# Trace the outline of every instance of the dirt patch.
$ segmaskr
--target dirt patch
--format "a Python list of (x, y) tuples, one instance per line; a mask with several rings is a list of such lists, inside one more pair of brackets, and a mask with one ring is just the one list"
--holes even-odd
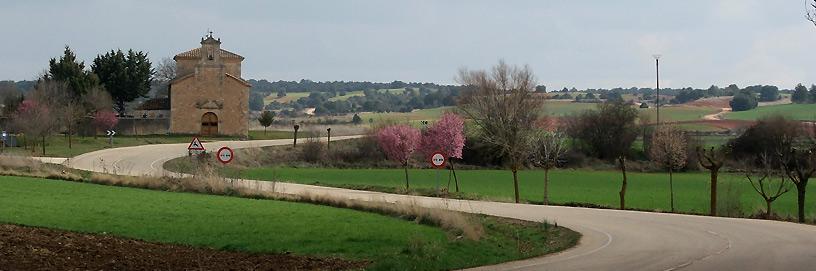
[(279, 254), (258, 254), (216, 250), (186, 246), (153, 243), (104, 235), (85, 234), (65, 231), (3, 224), (0, 229), (0, 269), (5, 270), (338, 270), (363, 269), (368, 262), (355, 262), (334, 258), (321, 258)]
[(731, 108), (729, 103), (733, 96), (723, 96), (719, 97), (703, 98), (684, 104), (690, 106), (707, 107), (718, 108)]

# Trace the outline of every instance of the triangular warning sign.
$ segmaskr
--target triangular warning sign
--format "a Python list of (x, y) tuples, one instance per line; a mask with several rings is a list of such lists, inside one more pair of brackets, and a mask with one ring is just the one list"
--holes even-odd
[(205, 150), (204, 146), (203, 145), (197, 137), (194, 137), (192, 141), (188, 147), (188, 150), (201, 150), (201, 151)]

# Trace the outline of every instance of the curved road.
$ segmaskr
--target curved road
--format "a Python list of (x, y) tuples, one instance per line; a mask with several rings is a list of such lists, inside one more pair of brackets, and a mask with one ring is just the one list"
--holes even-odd
[[(456, 200), (391, 194), (305, 185), (247, 180), (234, 180), (233, 186), (292, 194), (309, 195), (328, 194), (335, 197), (372, 201), (398, 202), (527, 220), (555, 222), (584, 234), (579, 246), (554, 255), (478, 268), (473, 270), (816, 270), (816, 226), (784, 222), (613, 210)], [(86, 170), (138, 176), (172, 174), (162, 169), (162, 164), (171, 159), (186, 155), (187, 144), (163, 144), (109, 149), (88, 153), (70, 159), (65, 163), (71, 167)], [(291, 144), (291, 139), (285, 140), (235, 141), (203, 143), (209, 151), (225, 146), (244, 148)], [(339, 140), (352, 137), (335, 137)]]

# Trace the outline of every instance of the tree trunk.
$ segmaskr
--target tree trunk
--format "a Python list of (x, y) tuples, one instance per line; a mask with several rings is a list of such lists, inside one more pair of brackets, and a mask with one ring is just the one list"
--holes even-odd
[(717, 192), (718, 174), (718, 170), (710, 170), (710, 215), (713, 216), (717, 216)]
[(771, 216), (772, 212), (771, 205), (772, 207), (772, 201), (766, 199), (766, 217), (767, 219), (771, 219), (773, 217)]
[(670, 196), (670, 204), (671, 212), (675, 212), (674, 198), (673, 187), (673, 171), (671, 167), (669, 167), (669, 172)]
[(267, 128), (268, 127), (264, 126), (264, 134), (266, 137), (267, 133)]
[(622, 156), (618, 158), (620, 168), (622, 173), (622, 178), (623, 176), (622, 182), (621, 189), (619, 193), (620, 201), (620, 208), (621, 210), (625, 209), (625, 195), (627, 186), (626, 165), (626, 158)]
[(409, 188), (409, 184), (408, 171), (408, 167), (406, 163), (404, 166), (405, 179), (406, 183), (406, 190), (410, 189)]
[(544, 170), (544, 193), (543, 204), (545, 205), (549, 205), (548, 186), (548, 179), (549, 167), (545, 167)]
[(520, 202), (519, 191), (518, 181), (517, 170), (518, 169), (514, 168), (510, 170), (512, 170), (514, 184), (515, 202), (518, 203)]
[(457, 176), (456, 175), (455, 169), (452, 161), (449, 161), (450, 167), (451, 170), (453, 175), (455, 186), (455, 191), (458, 192), (460, 191), (458, 180)]
[(42, 136), (42, 155), (45, 156), (45, 141), (46, 137), (44, 136)]
[(805, 200), (807, 180), (800, 180), (800, 182), (796, 184), (797, 192), (798, 214), (798, 222), (800, 223), (804, 223), (805, 221)]

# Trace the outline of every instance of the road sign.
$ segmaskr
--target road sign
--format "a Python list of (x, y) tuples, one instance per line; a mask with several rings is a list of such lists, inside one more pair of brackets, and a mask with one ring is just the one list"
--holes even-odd
[(434, 167), (438, 168), (442, 168), (444, 167), (446, 163), (446, 159), (444, 155), (440, 152), (435, 152), (431, 157), (431, 165)]
[(217, 158), (221, 163), (226, 164), (232, 161), (234, 157), (234, 153), (233, 150), (227, 147), (221, 147), (217, 152)]
[(203, 145), (197, 137), (194, 137), (187, 149), (191, 151), (195, 150), (196, 151), (204, 151), (205, 149)]
[(114, 136), (116, 133), (114, 130), (107, 130), (107, 136)]

